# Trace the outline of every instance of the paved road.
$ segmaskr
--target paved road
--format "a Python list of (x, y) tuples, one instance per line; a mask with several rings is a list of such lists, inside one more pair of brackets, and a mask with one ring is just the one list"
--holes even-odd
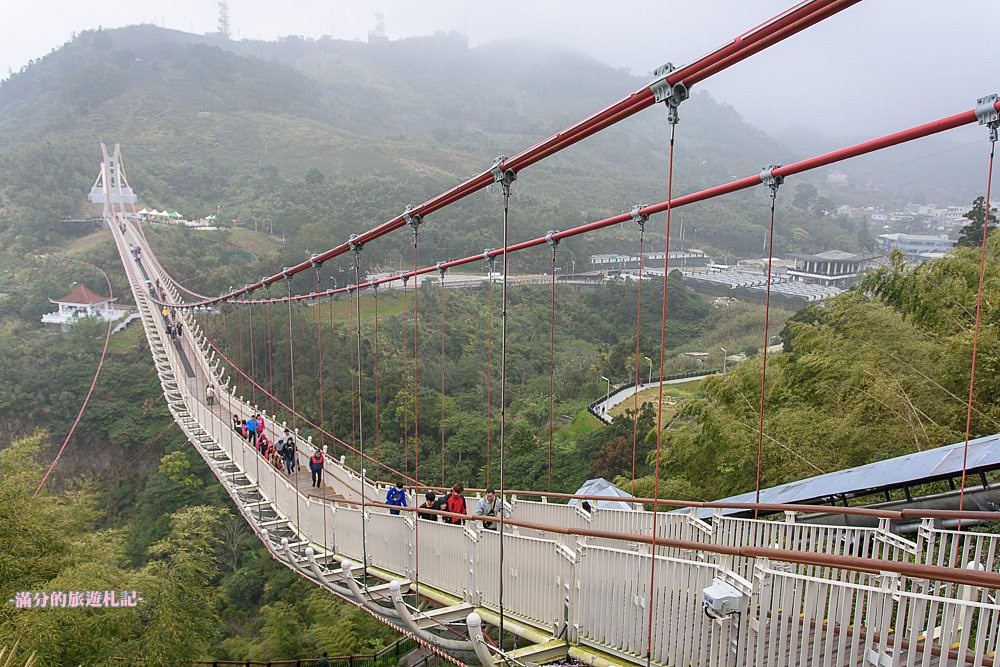
[[(612, 408), (630, 398), (638, 391), (641, 391), (659, 386), (659, 381), (654, 382), (643, 383), (637, 386), (626, 386), (614, 392), (605, 400), (594, 405), (594, 411), (597, 417), (606, 423), (611, 423), (612, 420), (609, 414)], [(679, 384), (701, 380), (716, 374), (714, 372), (696, 376), (664, 380), (663, 385)]]

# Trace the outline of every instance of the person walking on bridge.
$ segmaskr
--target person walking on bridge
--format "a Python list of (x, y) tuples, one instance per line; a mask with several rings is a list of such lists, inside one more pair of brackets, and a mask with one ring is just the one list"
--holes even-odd
[[(503, 502), (502, 499), (498, 498), (494, 488), (491, 487), (486, 489), (486, 495), (479, 499), (475, 512), (476, 516), (491, 517), (497, 517), (503, 512), (503, 518), (509, 518), (510, 514)], [(496, 530), (496, 522), (483, 520), (482, 524), (485, 529)]]
[[(460, 483), (456, 483), (452, 488), (450, 492), (441, 497), (434, 505), (434, 509), (460, 514), (466, 514), (467, 510), (465, 500), (463, 495), (464, 491), (464, 485)], [(443, 521), (447, 523), (461, 525), (464, 521), (463, 519), (448, 517), (443, 517)]]
[[(405, 493), (403, 481), (398, 481), (394, 486), (389, 488), (386, 495), (386, 504), (391, 506), (400, 507), (407, 507), (406, 495)], [(390, 510), (390, 514), (395, 515), (400, 515), (400, 510)]]
[(256, 448), (258, 443), (257, 440), (257, 423), (255, 418), (252, 415), (246, 422), (246, 426), (248, 434), (247, 437), (248, 442)]
[(208, 384), (206, 388), (206, 404), (210, 407), (214, 406), (215, 400), (215, 392), (214, 388), (212, 384)]
[(296, 443), (294, 435), (286, 427), (283, 438), (284, 446), (282, 451), (288, 475), (291, 475), (295, 473), (296, 458)]
[(309, 465), (312, 476), (312, 486), (317, 488), (321, 486), (321, 481), (324, 464), (324, 459), (323, 454), (319, 447), (316, 447), (313, 454), (310, 458)]
[[(435, 506), (435, 500), (436, 496), (433, 491), (427, 491), (425, 495), (425, 502), (419, 506), (419, 509), (423, 509), (430, 510), (437, 509)], [(418, 512), (418, 518), (431, 521), (437, 521), (439, 515), (427, 512)]]

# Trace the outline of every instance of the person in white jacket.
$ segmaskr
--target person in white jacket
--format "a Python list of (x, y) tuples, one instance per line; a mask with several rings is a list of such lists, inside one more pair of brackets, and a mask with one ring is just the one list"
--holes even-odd
[[(486, 490), (485, 496), (479, 499), (475, 512), (476, 516), (491, 517), (498, 517), (503, 510), (503, 518), (510, 518), (510, 512), (504, 504), (502, 500), (497, 496), (494, 488), (491, 487)], [(496, 522), (483, 520), (482, 524), (485, 529), (496, 530)]]

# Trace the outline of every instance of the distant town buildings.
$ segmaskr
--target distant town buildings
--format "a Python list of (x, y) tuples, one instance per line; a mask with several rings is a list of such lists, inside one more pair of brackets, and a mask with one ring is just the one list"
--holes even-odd
[(844, 288), (853, 286), (869, 266), (871, 258), (843, 251), (828, 251), (815, 255), (796, 254), (791, 256), (795, 259), (794, 268), (788, 270), (789, 279), (796, 282)]
[(124, 311), (118, 310), (113, 307), (113, 299), (99, 295), (81, 284), (69, 294), (59, 299), (50, 299), (51, 302), (58, 305), (58, 311), (42, 315), (41, 323), (68, 325), (87, 317), (95, 317), (108, 321), (112, 321), (125, 315)]
[(950, 239), (945, 235), (920, 235), (896, 233), (880, 234), (879, 239), (882, 250), (887, 254), (895, 250), (902, 252), (909, 261), (921, 263), (940, 257), (955, 247), (957, 241)]

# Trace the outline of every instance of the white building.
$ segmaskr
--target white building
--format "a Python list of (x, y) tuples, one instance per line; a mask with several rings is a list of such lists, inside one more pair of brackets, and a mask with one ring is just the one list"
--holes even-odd
[(792, 255), (795, 260), (795, 267), (788, 270), (787, 274), (793, 281), (842, 288), (851, 287), (867, 269), (870, 262), (870, 258), (842, 251), (829, 251), (815, 255), (806, 255), (802, 254)]
[(957, 242), (946, 235), (919, 235), (896, 233), (879, 235), (880, 243), (884, 252), (888, 254), (894, 250), (900, 250), (910, 261), (921, 262), (940, 257), (954, 248)]
[(42, 316), (41, 322), (51, 324), (71, 324), (81, 318), (90, 317), (97, 317), (106, 321), (113, 321), (125, 315), (124, 311), (118, 310), (113, 307), (113, 300), (97, 294), (81, 284), (69, 294), (60, 299), (50, 299), (51, 302), (57, 304), (59, 308), (56, 312), (48, 313)]

